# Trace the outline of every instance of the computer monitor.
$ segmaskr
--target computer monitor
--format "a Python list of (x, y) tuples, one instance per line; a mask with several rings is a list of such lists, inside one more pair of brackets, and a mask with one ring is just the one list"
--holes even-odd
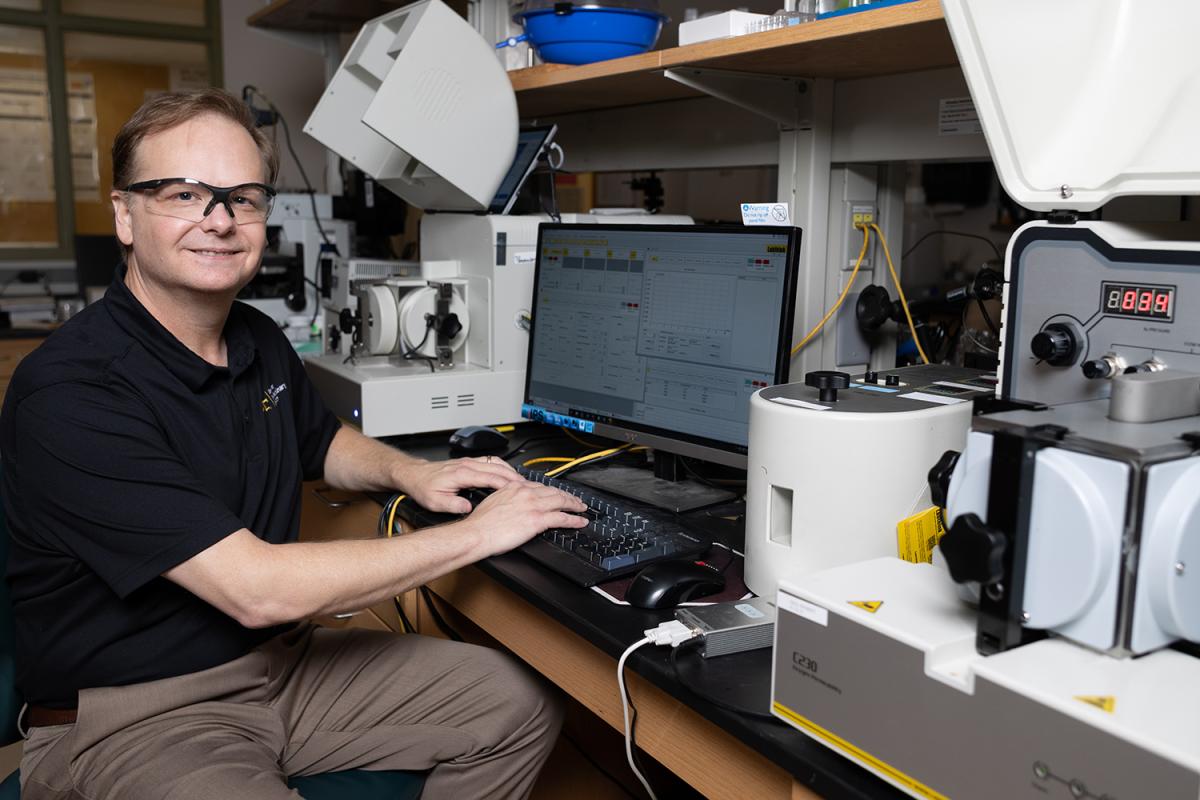
[(658, 453), (676, 454), (741, 468), (746, 466), (750, 395), (759, 388), (787, 381), (801, 234), (798, 228), (687, 226), (542, 224), (539, 231), (523, 417), (578, 431), (648, 445)]

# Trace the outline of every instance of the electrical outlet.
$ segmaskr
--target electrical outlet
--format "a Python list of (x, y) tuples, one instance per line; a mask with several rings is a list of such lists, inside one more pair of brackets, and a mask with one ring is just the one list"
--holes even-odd
[[(860, 203), (846, 202), (847, 217), (846, 258), (843, 269), (852, 269), (857, 261), (858, 254), (862, 246), (862, 230), (856, 226), (873, 224), (877, 222), (877, 208), (873, 205)], [(862, 263), (862, 269), (871, 269), (871, 255), (873, 247), (869, 246)]]

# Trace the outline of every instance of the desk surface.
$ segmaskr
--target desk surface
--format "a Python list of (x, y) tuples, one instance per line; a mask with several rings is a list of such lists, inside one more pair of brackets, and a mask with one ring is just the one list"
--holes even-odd
[[(647, 646), (638, 650), (627, 662), (630, 670), (792, 776), (796, 784), (826, 798), (879, 798), (904, 797), (897, 789), (784, 723), (736, 713), (705, 699), (704, 694), (719, 697), (728, 705), (766, 712), (769, 707), (771, 649), (765, 649), (704, 660), (692, 651), (678, 656), (678, 679), (672, 666), (669, 648)], [(593, 591), (582, 589), (516, 552), (482, 561), (474, 568), (608, 657), (597, 657), (596, 681), (610, 685), (612, 698), (617, 698), (615, 660), (629, 645), (642, 638), (644, 630), (673, 617), (671, 610), (645, 610), (612, 604)], [(502, 594), (482, 594), (475, 576), (461, 572), (432, 584), (433, 590), (471, 617), (469, 605), (476, 604), (481, 615), (495, 614), (487, 607), (507, 603)], [(409, 441), (404, 449), (428, 457), (445, 457), (444, 443), (428, 445)], [(564, 644), (555, 632), (539, 634), (555, 640), (529, 643), (531, 652)], [(707, 524), (714, 538), (729, 541), (731, 531), (719, 529), (722, 523), (715, 519)], [(616, 699), (616, 727), (621, 727), (619, 699)], [(514, 650), (518, 648), (498, 634), (497, 638)], [(720, 764), (709, 763), (706, 769), (721, 770)], [(510, 602), (504, 613), (516, 612)], [(583, 677), (573, 673), (568, 682)], [(519, 629), (512, 634), (520, 640)], [(481, 624), (486, 630), (495, 625)]]

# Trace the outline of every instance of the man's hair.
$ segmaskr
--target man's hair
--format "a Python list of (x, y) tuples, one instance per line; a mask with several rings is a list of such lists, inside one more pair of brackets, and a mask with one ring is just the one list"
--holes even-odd
[[(206, 114), (221, 116), (243, 127), (252, 138), (262, 156), (267, 183), (272, 184), (277, 176), (279, 164), (277, 152), (271, 140), (255, 124), (254, 116), (247, 105), (224, 90), (212, 88), (200, 91), (170, 92), (158, 95), (146, 101), (123, 126), (115, 138), (112, 149), (113, 186), (120, 191), (133, 182), (138, 147), (146, 136), (159, 133)], [(148, 176), (148, 178), (161, 177), (193, 177), (189, 176)]]

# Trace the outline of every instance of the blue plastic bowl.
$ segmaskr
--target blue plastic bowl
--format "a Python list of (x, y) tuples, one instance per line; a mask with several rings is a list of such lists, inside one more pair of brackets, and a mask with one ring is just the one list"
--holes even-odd
[(523, 24), (526, 37), (543, 62), (579, 65), (644, 53), (654, 45), (667, 17), (660, 13), (638, 9), (581, 7), (565, 5), (570, 9), (564, 12), (544, 8), (517, 13), (514, 18)]

